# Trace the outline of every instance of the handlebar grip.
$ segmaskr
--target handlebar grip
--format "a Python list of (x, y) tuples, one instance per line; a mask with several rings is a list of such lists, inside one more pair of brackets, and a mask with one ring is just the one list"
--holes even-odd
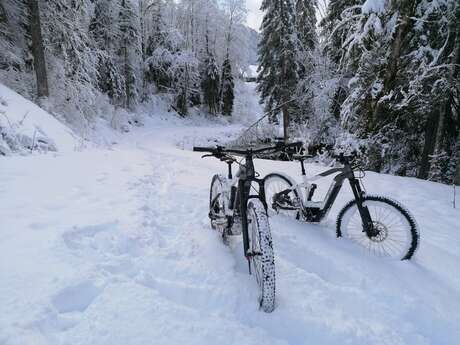
[(203, 147), (193, 147), (193, 151), (196, 152), (211, 152), (215, 151), (215, 148)]

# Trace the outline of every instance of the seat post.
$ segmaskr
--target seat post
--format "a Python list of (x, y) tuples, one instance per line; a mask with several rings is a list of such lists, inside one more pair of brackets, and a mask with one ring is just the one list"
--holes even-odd
[(233, 179), (232, 172), (232, 166), (233, 162), (231, 161), (227, 161), (228, 167), (228, 179), (231, 179), (229, 180)]
[(302, 176), (306, 176), (306, 171), (304, 161), (303, 159), (300, 160), (302, 172)]

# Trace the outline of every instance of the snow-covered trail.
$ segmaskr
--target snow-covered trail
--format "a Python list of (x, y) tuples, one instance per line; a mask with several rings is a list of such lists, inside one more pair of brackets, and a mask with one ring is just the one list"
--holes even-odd
[[(192, 145), (212, 144), (215, 138), (231, 137), (239, 126), (208, 125), (189, 127), (175, 123), (170, 125), (149, 125), (131, 134), (112, 150), (90, 150), (73, 154), (7, 158), (0, 171), (0, 345), (57, 344), (80, 345), (209, 344), (455, 344), (460, 336), (460, 253), (459, 210), (451, 209), (451, 188), (430, 182), (369, 173), (365, 182), (368, 192), (385, 194), (400, 200), (415, 214), (422, 231), (421, 246), (414, 260), (407, 262), (372, 257), (352, 243), (334, 238), (335, 215), (351, 196), (346, 188), (325, 223), (319, 226), (304, 224), (278, 216), (271, 219), (277, 266), (277, 309), (271, 315), (257, 311), (256, 282), (248, 275), (239, 238), (233, 238), (229, 246), (225, 246), (210, 228), (207, 217), (209, 181), (214, 173), (225, 172), (226, 167), (216, 160), (201, 160), (199, 154), (189, 151)], [(281, 170), (296, 176), (299, 168), (294, 164), (257, 160), (256, 167), (262, 174)], [(327, 180), (320, 185), (320, 193), (327, 189)], [(313, 164), (309, 169), (312, 173), (322, 168)]]

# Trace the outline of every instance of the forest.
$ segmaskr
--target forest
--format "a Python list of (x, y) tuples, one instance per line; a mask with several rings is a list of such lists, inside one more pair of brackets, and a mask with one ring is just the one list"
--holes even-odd
[[(210, 115), (231, 117), (236, 88), (250, 65), (258, 65), (258, 90), (268, 118), (261, 132), (268, 133), (267, 128), (283, 127), (285, 138), (300, 139), (310, 145), (330, 145), (338, 149), (359, 151), (367, 169), (404, 176), (410, 176), (451, 184), (460, 184), (460, 3), (453, 0), (263, 0), (261, 6), (264, 16), (259, 35), (246, 26), (246, 4), (244, 0), (52, 0), (0, 0), (0, 81), (27, 98), (32, 100), (81, 133), (101, 117), (107, 119), (112, 127), (120, 129), (139, 104), (147, 103), (152, 95), (161, 94), (168, 98), (172, 109), (185, 118), (193, 108)], [(253, 51), (258, 39), (258, 57)]]

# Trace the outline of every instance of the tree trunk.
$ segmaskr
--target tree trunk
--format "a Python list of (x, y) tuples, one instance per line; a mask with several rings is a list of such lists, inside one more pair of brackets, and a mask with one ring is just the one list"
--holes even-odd
[(438, 131), (439, 115), (439, 107), (435, 107), (435, 108), (428, 118), (425, 125), (425, 141), (421, 159), (420, 163), (420, 167), (418, 173), (418, 177), (423, 179), (427, 179), (429, 174), (430, 166), (430, 155), (432, 155), (434, 151), (436, 143), (436, 135)]
[(282, 109), (283, 117), (283, 122), (284, 138), (284, 142), (287, 143), (288, 143), (289, 139), (289, 131), (290, 121), (288, 107), (287, 105), (284, 105)]
[(123, 51), (124, 49), (124, 60), (125, 88), (126, 98), (125, 107), (126, 109), (130, 109), (131, 86), (130, 83), (131, 83), (130, 72), (129, 62), (128, 57), (127, 42), (125, 39)]
[(38, 98), (47, 97), (49, 96), (48, 82), (47, 77), (46, 63), (44, 50), (44, 46), (42, 37), (40, 17), (39, 9), (38, 0), (29, 0), (30, 14), (30, 26), (32, 42), (32, 52), (34, 60), (34, 67), (36, 75), (37, 85), (37, 94)]
[[(456, 64), (454, 68), (453, 76), (455, 80), (459, 80), (460, 68), (460, 29), (457, 29), (456, 50), (454, 62)], [(456, 185), (460, 185), (460, 162), (457, 162), (456, 172), (456, 176), (455, 177), (454, 182)]]

